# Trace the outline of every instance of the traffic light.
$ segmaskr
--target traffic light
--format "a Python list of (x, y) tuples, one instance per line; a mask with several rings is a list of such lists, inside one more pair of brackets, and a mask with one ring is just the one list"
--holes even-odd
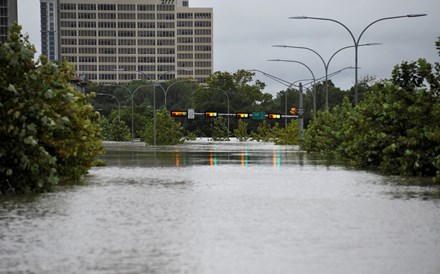
[(171, 116), (174, 117), (187, 117), (187, 112), (185, 111), (171, 111)]
[(281, 114), (271, 113), (269, 113), (267, 117), (269, 118), (267, 119), (281, 119)]
[(239, 119), (246, 119), (250, 117), (249, 113), (236, 113), (236, 118)]
[(208, 118), (214, 118), (218, 116), (218, 113), (216, 112), (205, 112), (205, 115), (204, 116)]
[(296, 115), (297, 113), (297, 109), (294, 107), (293, 106), (290, 110), (290, 114), (292, 115)]

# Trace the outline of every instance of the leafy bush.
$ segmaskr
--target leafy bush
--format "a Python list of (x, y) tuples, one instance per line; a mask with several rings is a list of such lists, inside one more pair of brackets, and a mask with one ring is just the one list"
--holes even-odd
[(127, 141), (131, 140), (131, 133), (129, 128), (125, 123), (124, 121), (119, 120), (119, 118), (115, 117), (114, 118), (110, 120), (105, 117), (100, 117), (99, 122), (99, 126), (100, 126), (103, 139), (107, 141)]
[(213, 124), (211, 124), (211, 136), (214, 141), (229, 141), (228, 132), (228, 128), (226, 124), (226, 119), (222, 117), (219, 117), (215, 119)]
[(0, 133), (2, 145), (0, 149), (0, 194), (11, 193), (25, 193), (49, 191), (61, 180), (78, 180), (93, 164), (96, 157), (100, 152), (102, 148), (99, 136), (99, 129), (96, 124), (97, 116), (89, 102), (91, 98), (75, 91), (68, 81), (74, 76), (71, 66), (64, 62), (59, 65), (53, 64), (43, 57), (35, 64), (33, 60), (35, 49), (28, 41), (27, 37), (21, 38), (19, 25), (14, 25), (11, 29), (10, 39), (0, 46), (0, 110)]
[[(308, 151), (317, 151), (329, 156), (347, 159), (360, 166), (370, 168), (379, 168), (389, 174), (435, 176), (435, 181), (440, 183), (440, 66), (437, 62), (434, 67), (421, 58), (418, 62), (404, 62), (399, 66), (394, 67), (391, 81), (375, 84), (370, 92), (365, 93), (364, 100), (353, 109), (345, 99), (343, 106), (334, 108), (332, 112), (320, 113), (317, 119), (310, 124), (305, 135), (304, 148)], [(440, 52), (440, 38), (436, 45)]]
[[(174, 145), (179, 144), (184, 142), (184, 131), (182, 125), (174, 120), (170, 115), (168, 111), (163, 109), (156, 113), (156, 117), (157, 121), (156, 126), (156, 145)], [(146, 144), (150, 145), (154, 144), (154, 120), (149, 120), (142, 134), (146, 143)]]
[(298, 145), (299, 143), (299, 126), (297, 121), (293, 120), (292, 121), (288, 123), (286, 128), (279, 128), (278, 131), (278, 137), (275, 141), (275, 144), (280, 145)]
[(248, 125), (244, 120), (240, 119), (238, 122), (238, 126), (237, 129), (234, 130), (234, 134), (240, 142), (241, 141), (247, 141), (250, 137), (247, 129)]

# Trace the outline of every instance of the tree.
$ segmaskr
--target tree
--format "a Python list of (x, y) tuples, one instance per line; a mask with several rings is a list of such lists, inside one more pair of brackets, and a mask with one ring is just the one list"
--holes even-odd
[(124, 121), (119, 120), (119, 118), (115, 117), (108, 119), (105, 117), (101, 117), (99, 120), (99, 124), (101, 128), (101, 133), (104, 140), (109, 141), (127, 141), (131, 140), (131, 133), (130, 128), (126, 125)]
[(0, 148), (0, 194), (11, 193), (19, 193), (42, 192), (51, 190), (58, 182), (72, 179), (77, 181), (93, 164), (96, 157), (102, 150), (98, 127), (96, 123), (98, 116), (90, 104), (90, 97), (77, 93), (69, 83), (74, 74), (70, 65), (64, 62), (58, 65), (52, 63), (42, 56), (37, 63), (33, 61), (35, 50), (26, 37), (20, 35), (21, 27), (14, 25), (11, 29), (10, 36), (6, 43), (0, 45), (0, 108), (0, 134), (2, 144)]
[(213, 124), (211, 124), (211, 136), (214, 141), (229, 141), (229, 137), (228, 129), (227, 127), (225, 118), (221, 117), (219, 117), (215, 119)]
[(238, 122), (238, 126), (237, 129), (234, 130), (234, 134), (240, 142), (241, 141), (247, 141), (250, 137), (248, 133), (248, 128), (247, 130), (248, 124), (244, 120), (240, 119)]
[[(157, 124), (156, 129), (157, 130), (156, 143), (158, 145), (173, 145), (180, 144), (184, 142), (184, 131), (182, 125), (178, 122), (177, 122), (172, 118), (167, 110), (163, 109), (156, 113)], [(151, 145), (154, 144), (154, 121), (150, 120), (147, 124), (142, 134), (147, 145)]]
[[(391, 79), (374, 85), (369, 91), (364, 93), (364, 98), (354, 109), (346, 100), (342, 108), (337, 108), (331, 113), (322, 113), (311, 125), (307, 130), (304, 145), (307, 150), (321, 152), (328, 156), (339, 157), (350, 160), (361, 167), (374, 168), (379, 168), (389, 174), (435, 176), (436, 181), (440, 183), (440, 65), (436, 62), (434, 66), (428, 63), (423, 58), (415, 62), (403, 62), (394, 68)], [(436, 45), (440, 55), (440, 38)]]
[(278, 128), (278, 134), (277, 132), (278, 137), (275, 141), (275, 144), (280, 145), (298, 145), (299, 143), (299, 126), (297, 121), (295, 120), (291, 120), (293, 121), (289, 122), (286, 128)]

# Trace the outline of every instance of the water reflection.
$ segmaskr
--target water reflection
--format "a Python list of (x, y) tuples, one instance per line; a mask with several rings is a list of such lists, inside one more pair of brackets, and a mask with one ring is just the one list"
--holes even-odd
[(402, 197), (394, 193), (424, 193), (427, 189), (410, 185), (396, 185), (401, 178), (354, 170), (306, 154), (295, 148), (254, 142), (240, 143), (193, 142), (178, 146), (153, 148), (134, 143), (107, 143), (103, 158), (109, 166), (91, 169), (83, 185), (61, 189), (57, 192), (20, 199), (0, 198), (0, 273), (157, 273), (232, 274), (251, 273), (255, 274), (276, 273), (439, 273), (440, 201)]

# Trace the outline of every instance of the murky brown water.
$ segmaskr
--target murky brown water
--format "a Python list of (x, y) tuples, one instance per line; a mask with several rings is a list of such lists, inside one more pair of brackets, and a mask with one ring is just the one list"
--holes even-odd
[(92, 170), (82, 186), (60, 188), (57, 192), (30, 197), (0, 198), (0, 273), (260, 273), (440, 273), (440, 201), (422, 198), (424, 193), (435, 189), (397, 185), (402, 178), (385, 176), (330, 164), (287, 147), (269, 144), (229, 142), (217, 144), (206, 142), (188, 143), (182, 146), (153, 149), (137, 144), (107, 144), (107, 154), (102, 156), (110, 165)]

